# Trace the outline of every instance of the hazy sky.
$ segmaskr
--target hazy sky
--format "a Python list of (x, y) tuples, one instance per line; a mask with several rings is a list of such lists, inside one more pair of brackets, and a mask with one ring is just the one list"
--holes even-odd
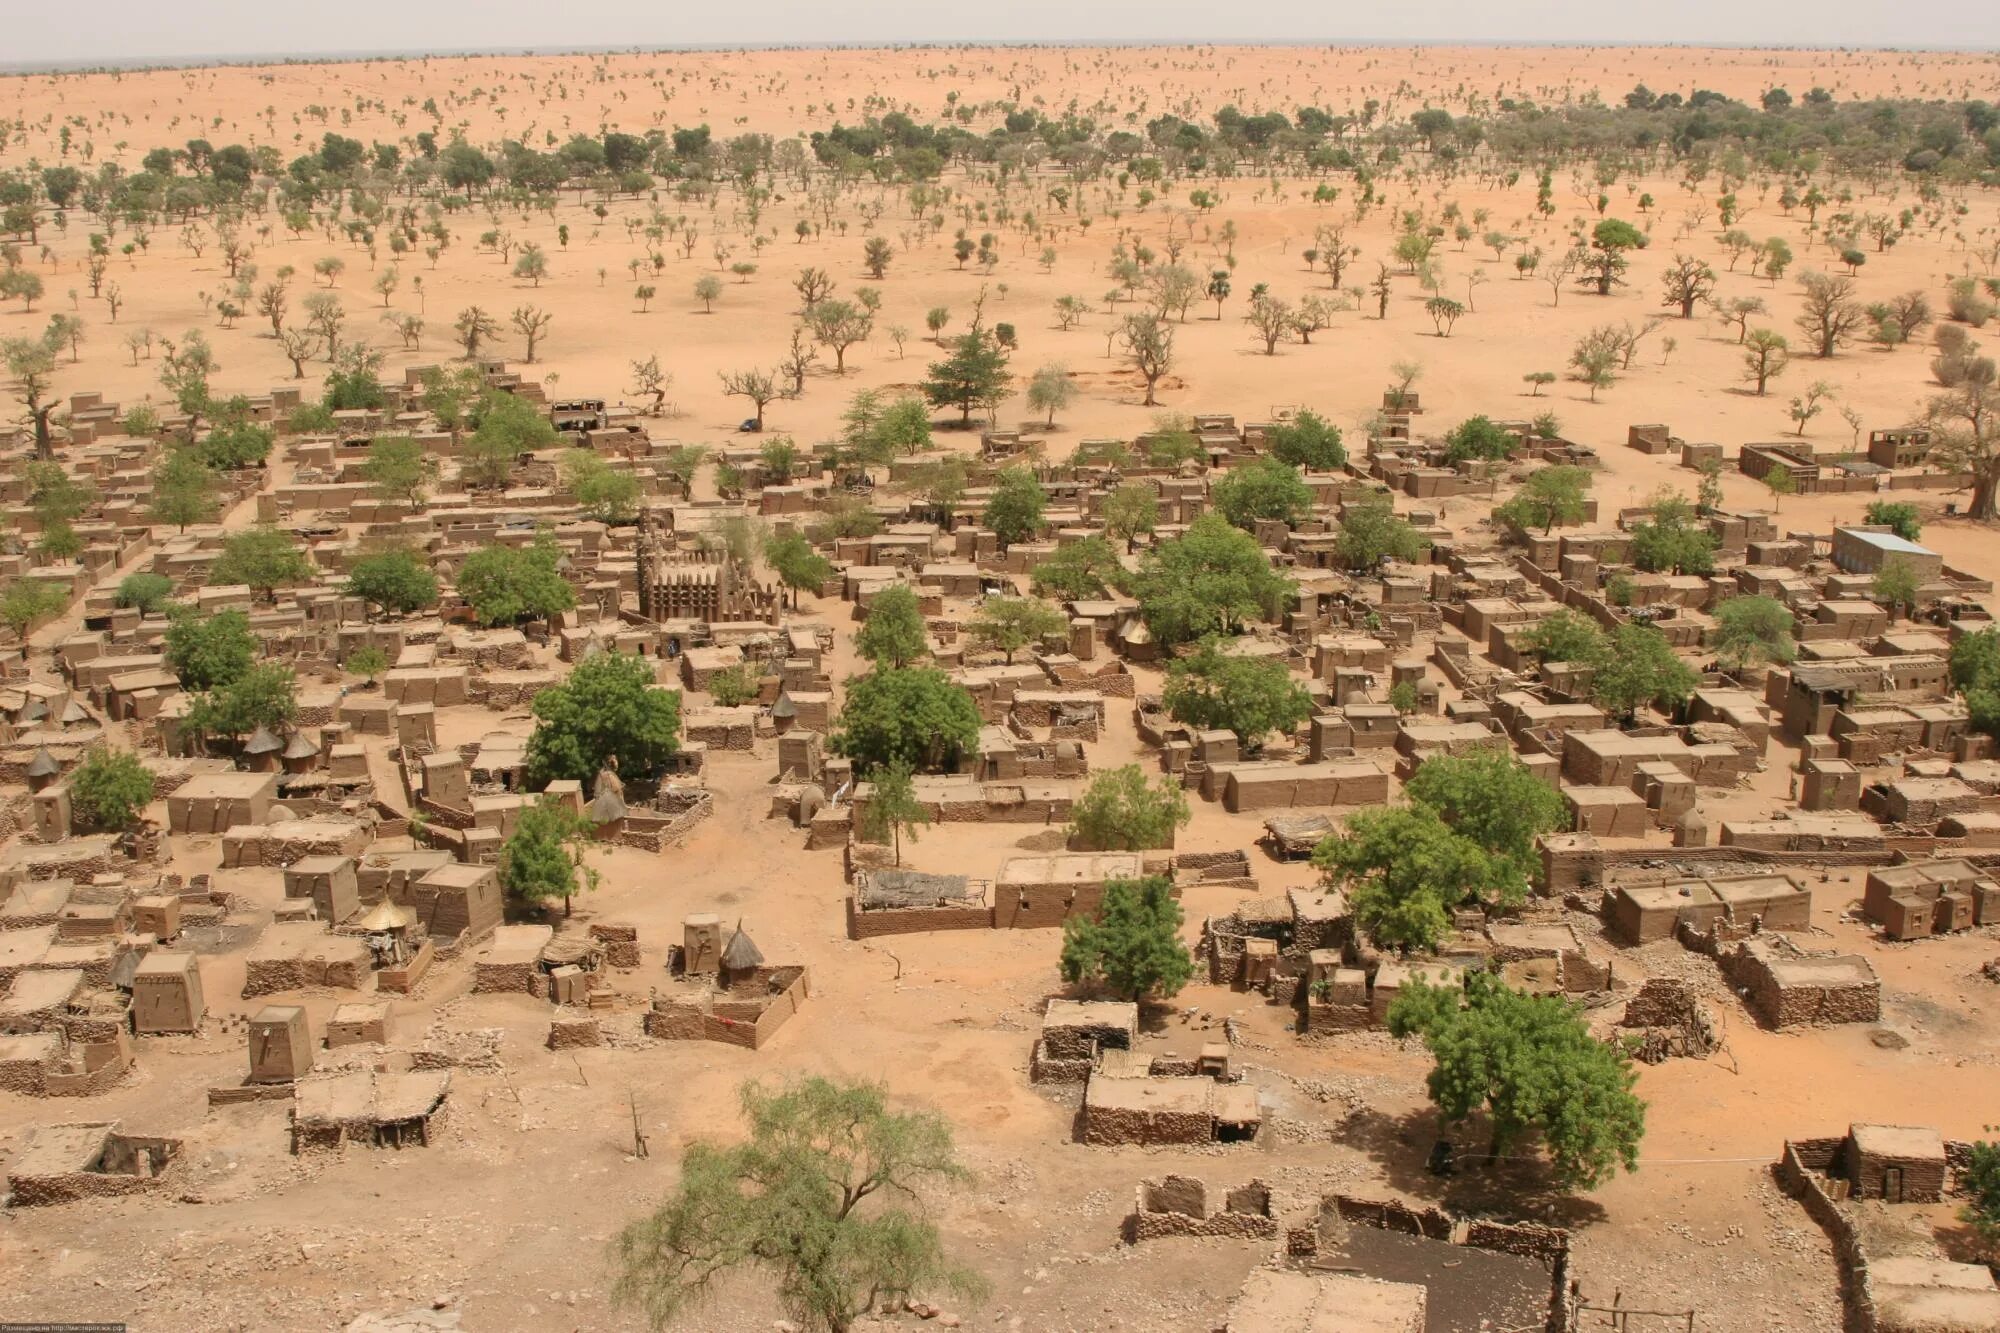
[(1414, 0), (1398, 6), (1330, 6), (1323, 0), (1275, 0), (1233, 5), (1210, 0), (1008, 0), (1001, 4), (942, 4), (935, 0), (876, 0), (862, 7), (804, 0), (747, 0), (732, 5), (673, 3), (656, 7), (596, 0), (347, 0), (332, 4), (277, 0), (102, 0), (78, 9), (16, 0), (0, 24), (0, 64), (186, 56), (587, 46), (978, 41), (1364, 40), (1682, 43), (1686, 44), (2000, 47), (2000, 9), (1986, 0), (1933, 0), (1911, 9), (1859, 0), (1681, 0), (1622, 6), (1587, 0)]

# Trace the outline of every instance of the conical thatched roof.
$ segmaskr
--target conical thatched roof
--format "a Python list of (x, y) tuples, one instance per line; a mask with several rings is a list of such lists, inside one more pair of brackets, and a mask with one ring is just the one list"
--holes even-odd
[(384, 932), (407, 928), (416, 920), (416, 913), (410, 908), (397, 904), (385, 897), (354, 923), (357, 928), (370, 932)]
[(304, 732), (294, 734), (284, 751), (283, 758), (289, 760), (301, 760), (315, 757), (319, 752), (318, 747)]
[(260, 725), (245, 745), (244, 752), (249, 755), (258, 755), (281, 752), (285, 748), (284, 743), (266, 727)]
[(32, 779), (54, 776), (60, 772), (60, 766), (45, 746), (38, 748), (25, 770), (26, 776)]
[(797, 706), (792, 700), (788, 693), (781, 693), (772, 708), (772, 717), (779, 719), (788, 719), (797, 717)]
[(722, 966), (732, 971), (749, 970), (762, 965), (765, 957), (744, 930), (740, 923), (723, 951)]
[(64, 725), (93, 721), (92, 714), (79, 702), (72, 698), (66, 706), (60, 720)]

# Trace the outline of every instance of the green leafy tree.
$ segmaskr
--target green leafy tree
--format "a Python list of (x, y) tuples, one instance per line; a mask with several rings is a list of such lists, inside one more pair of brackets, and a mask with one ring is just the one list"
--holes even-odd
[(1547, 534), (1554, 526), (1580, 523), (1589, 512), (1588, 492), (1591, 484), (1590, 470), (1579, 466), (1555, 465), (1541, 468), (1530, 474), (1516, 495), (1495, 509), (1494, 518), (1525, 531), (1538, 529)]
[(897, 583), (879, 591), (867, 604), (867, 617), (855, 638), (856, 651), (863, 657), (879, 666), (902, 667), (928, 654), (927, 631), (916, 594), (907, 584)]
[(1435, 811), (1458, 837), (1471, 840), (1492, 859), (1492, 873), (1485, 890), (1504, 906), (1522, 901), (1539, 864), (1535, 841), (1542, 835), (1563, 828), (1569, 819), (1566, 804), (1555, 787), (1539, 778), (1508, 751), (1495, 747), (1464, 755), (1435, 757), (1424, 762), (1404, 787), (1410, 801)]
[(14, 580), (0, 596), (0, 623), (5, 623), (18, 638), (25, 637), (34, 623), (59, 614), (68, 607), (68, 597), (64, 589), (49, 581), (23, 578)]
[(1395, 514), (1390, 498), (1372, 494), (1347, 504), (1341, 516), (1336, 549), (1345, 567), (1355, 570), (1373, 570), (1385, 560), (1414, 561), (1428, 550), (1430, 543), (1412, 524)]
[(1546, 663), (1571, 663), (1593, 665), (1602, 662), (1609, 650), (1608, 638), (1595, 622), (1569, 608), (1561, 608), (1547, 616), (1522, 638), (1521, 647)]
[(1177, 993), (1194, 974), (1194, 962), (1179, 933), (1184, 917), (1169, 880), (1159, 875), (1136, 879), (1115, 879), (1107, 882), (1097, 916), (1073, 915), (1065, 921), (1060, 965), (1065, 981), (1100, 983), (1113, 992), (1137, 1003), (1152, 998), (1166, 999)]
[(1763, 595), (1732, 597), (1715, 608), (1716, 630), (1711, 643), (1720, 660), (1735, 671), (1763, 662), (1790, 663), (1797, 652), (1793, 637), (1794, 617), (1789, 608), (1775, 598)]
[(622, 524), (631, 522), (636, 514), (642, 490), (638, 477), (631, 471), (611, 466), (602, 456), (587, 450), (571, 450), (562, 459), (563, 483), (576, 499), (585, 517), (604, 524)]
[(728, 708), (744, 705), (756, 698), (759, 692), (759, 684), (748, 665), (740, 662), (711, 673), (707, 685), (708, 691), (717, 706)]
[(810, 1330), (846, 1333), (864, 1313), (882, 1300), (944, 1291), (976, 1299), (987, 1287), (981, 1278), (948, 1262), (938, 1228), (919, 1209), (923, 1190), (962, 1184), (971, 1178), (956, 1158), (948, 1121), (934, 1111), (893, 1112), (881, 1087), (811, 1077), (774, 1093), (747, 1083), (740, 1094), (749, 1135), (731, 1146), (696, 1140), (684, 1151), (676, 1189), (658, 1209), (626, 1226), (614, 1242), (616, 1302), (637, 1308), (654, 1331), (677, 1323), (712, 1298), (723, 1279), (740, 1270), (764, 1270), (775, 1280), (779, 1304), (790, 1318)]
[(805, 536), (796, 532), (787, 532), (767, 540), (764, 553), (766, 561), (792, 595), (792, 605), (797, 606), (797, 594), (801, 591), (811, 591), (816, 595), (833, 575), (834, 567), (828, 559), (817, 552)]
[(1176, 831), (1190, 823), (1191, 813), (1186, 792), (1171, 775), (1163, 775), (1150, 785), (1137, 763), (1095, 773), (1087, 789), (1072, 802), (1070, 844), (1086, 850), (1115, 851), (1140, 851), (1172, 847)]
[(420, 442), (409, 436), (378, 436), (371, 440), (367, 458), (361, 469), (363, 478), (386, 494), (402, 499), (413, 506), (420, 503), (437, 471), (437, 461), (427, 454)]
[(100, 744), (91, 747), (67, 779), (74, 809), (92, 826), (120, 831), (133, 825), (153, 798), (154, 775), (135, 754)]
[(1047, 603), (1037, 598), (990, 597), (986, 600), (966, 627), (967, 634), (976, 642), (1005, 653), (1010, 664), (1021, 648), (1067, 632), (1068, 618)]
[(69, 474), (58, 462), (35, 461), (25, 464), (21, 474), (27, 489), (28, 507), (44, 528), (66, 527), (87, 513), (96, 498), (95, 488)]
[(952, 356), (930, 364), (928, 375), (919, 387), (933, 408), (957, 407), (962, 413), (961, 424), (969, 425), (974, 410), (991, 410), (1006, 398), (1011, 389), (1006, 350), (986, 330), (976, 329), (955, 340)]
[(1971, 1144), (1967, 1164), (1960, 1172), (1958, 1182), (1960, 1191), (1968, 1200), (1960, 1210), (1960, 1217), (1971, 1226), (1989, 1247), (2000, 1246), (2000, 1142), (1976, 1141)]
[(1631, 528), (1630, 560), (1641, 570), (1680, 575), (1713, 573), (1716, 537), (1699, 524), (1694, 508), (1679, 495), (1664, 495), (1653, 501), (1650, 516)]
[(1101, 515), (1108, 535), (1125, 543), (1128, 553), (1138, 535), (1152, 533), (1157, 526), (1159, 518), (1158, 493), (1154, 488), (1141, 482), (1130, 482), (1121, 485), (1104, 499)]
[(153, 473), (153, 492), (149, 515), (154, 522), (173, 525), (182, 532), (191, 524), (212, 522), (220, 512), (219, 492), (220, 484), (216, 474), (193, 449), (172, 449), (165, 454)]
[(506, 485), (520, 456), (533, 450), (552, 447), (559, 441), (551, 422), (531, 403), (514, 395), (496, 393), (483, 398), (476, 411), (476, 424), (464, 452), (461, 470), (467, 481), (477, 486), (498, 487)]
[(460, 569), (455, 582), (457, 593), (470, 605), (481, 624), (492, 626), (546, 618), (575, 605), (574, 591), (559, 571), (560, 550), (551, 539), (543, 538), (525, 548), (486, 546), (471, 554)]
[(164, 639), (164, 655), (167, 668), (174, 671), (183, 688), (192, 692), (206, 691), (242, 678), (257, 661), (262, 649), (250, 629), (248, 618), (241, 610), (221, 610), (205, 616), (189, 607), (172, 609)]
[(835, 752), (853, 760), (858, 776), (866, 777), (889, 764), (901, 763), (918, 772), (955, 770), (962, 756), (976, 746), (981, 721), (971, 695), (937, 669), (878, 667), (873, 672), (847, 681), (846, 700), (828, 744)]
[(394, 548), (358, 558), (350, 568), (346, 592), (390, 614), (406, 614), (436, 605), (439, 600), (438, 579), (416, 552), (408, 548)]
[(389, 668), (390, 662), (385, 650), (376, 644), (368, 643), (356, 648), (343, 664), (343, 669), (350, 674), (362, 676), (367, 684), (372, 687), (376, 678)]
[(1269, 558), (1253, 538), (1217, 514), (1199, 517), (1182, 536), (1160, 543), (1147, 556), (1138, 573), (1129, 581), (1144, 621), (1158, 643), (1169, 647), (1214, 633), (1235, 633), (1248, 618), (1275, 617), (1293, 590), (1291, 580), (1273, 568)]
[(1971, 728), (1983, 734), (2000, 736), (2000, 630), (1990, 628), (1962, 636), (1952, 645), (1949, 662), (1953, 683), (1965, 697)]
[(114, 607), (139, 609), (143, 615), (156, 613), (166, 605), (173, 592), (173, 583), (167, 576), (146, 572), (140, 572), (125, 576), (120, 582), (114, 594)]
[(271, 526), (261, 526), (225, 536), (220, 553), (210, 567), (208, 581), (211, 586), (246, 585), (266, 600), (273, 600), (276, 588), (309, 582), (313, 576), (313, 566), (290, 534)]
[(1476, 415), (1463, 421), (1446, 435), (1445, 462), (1450, 465), (1473, 460), (1497, 461), (1508, 457), (1518, 442), (1515, 436), (1501, 428), (1484, 415)]
[(197, 733), (233, 738), (245, 736), (262, 727), (277, 731), (290, 725), (298, 716), (295, 676), (291, 668), (278, 663), (260, 662), (251, 665), (242, 675), (195, 697), (187, 713), (187, 726)]
[(1075, 383), (1066, 367), (1060, 364), (1049, 364), (1038, 369), (1031, 378), (1026, 395), (1028, 410), (1045, 415), (1045, 428), (1054, 429), (1056, 414), (1074, 401), (1077, 392)]
[(1592, 696), (1599, 705), (1621, 718), (1632, 718), (1640, 707), (1654, 702), (1673, 710), (1686, 701), (1700, 684), (1699, 674), (1679, 658), (1664, 635), (1647, 624), (1626, 623), (1612, 632), (1606, 660), (1598, 665), (1592, 681)]
[(1426, 1084), (1447, 1125), (1458, 1124), (1483, 1108), (1491, 1125), (1490, 1155), (1497, 1160), (1531, 1136), (1539, 1134), (1558, 1180), (1571, 1189), (1597, 1186), (1618, 1170), (1636, 1171), (1645, 1124), (1645, 1103), (1633, 1094), (1637, 1076), (1623, 1047), (1595, 1039), (1580, 1011), (1561, 996), (1532, 996), (1510, 989), (1491, 972), (1475, 972), (1459, 987), (1416, 983), (1404, 989), (1387, 1016), (1392, 1036), (1421, 1036), (1437, 1062)]
[(511, 900), (535, 910), (560, 897), (566, 917), (570, 915), (573, 895), (597, 887), (600, 874), (586, 863), (584, 853), (593, 833), (591, 823), (567, 804), (547, 798), (522, 810), (514, 830), (501, 847), (498, 870), (502, 887)]
[(1312, 511), (1313, 493), (1293, 467), (1267, 456), (1245, 466), (1232, 469), (1211, 487), (1211, 497), (1218, 511), (1235, 526), (1251, 531), (1259, 520), (1277, 520), (1293, 527)]
[(566, 680), (535, 695), (531, 707), (537, 721), (526, 748), (528, 780), (537, 790), (560, 778), (592, 783), (609, 763), (625, 781), (648, 780), (679, 747), (681, 694), (655, 686), (653, 659), (615, 652), (598, 652), (581, 661)]
[(1035, 593), (1071, 600), (1084, 600), (1103, 597), (1112, 583), (1120, 577), (1121, 568), (1116, 553), (1103, 537), (1090, 537), (1064, 543), (1049, 557), (1035, 565), (1030, 575)]
[(1891, 556), (1879, 569), (1872, 580), (1871, 595), (1888, 608), (1893, 619), (1912, 612), (1917, 606), (1922, 582), (1912, 561), (1899, 556)]
[(1302, 409), (1291, 419), (1267, 430), (1266, 439), (1272, 456), (1281, 462), (1308, 471), (1333, 471), (1345, 466), (1346, 455), (1340, 430), (1311, 409)]
[(1360, 810), (1349, 816), (1341, 833), (1327, 837), (1314, 850), (1313, 861), (1331, 887), (1346, 889), (1359, 927), (1382, 946), (1402, 950), (1434, 948), (1450, 929), (1452, 908), (1478, 898), (1491, 881), (1492, 862), (1482, 848), (1457, 834), (1429, 807), (1413, 804)]
[(1889, 528), (1896, 536), (1915, 543), (1920, 535), (1922, 526), (1920, 512), (1915, 504), (1908, 502), (1872, 501), (1866, 510), (1866, 521), (1869, 525)]
[(267, 427), (225, 408), (223, 417), (194, 448), (195, 456), (217, 471), (233, 471), (259, 466), (267, 460), (275, 441), (274, 433)]
[(1171, 664), (1163, 696), (1164, 705), (1175, 720), (1202, 729), (1225, 728), (1235, 733), (1243, 744), (1254, 749), (1268, 733), (1291, 731), (1312, 714), (1311, 696), (1280, 659), (1231, 654), (1218, 639), (1204, 639), (1193, 653)]
[(999, 538), (1003, 546), (1010, 546), (1031, 538), (1042, 526), (1047, 497), (1039, 482), (1026, 467), (1015, 466), (1002, 470), (983, 512), (983, 521)]
[(895, 761), (876, 769), (870, 779), (871, 793), (867, 801), (857, 812), (861, 836), (872, 843), (894, 842), (896, 863), (899, 867), (901, 838), (907, 834), (914, 844), (918, 839), (915, 829), (930, 824), (929, 812), (915, 794), (912, 769), (907, 763)]

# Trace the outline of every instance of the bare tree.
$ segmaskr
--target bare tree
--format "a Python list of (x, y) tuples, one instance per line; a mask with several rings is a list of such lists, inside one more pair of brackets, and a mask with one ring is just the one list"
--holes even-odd
[(282, 352), (294, 365), (294, 379), (304, 379), (304, 363), (314, 355), (318, 348), (319, 339), (317, 334), (308, 329), (282, 329), (277, 336)]
[(513, 310), (510, 321), (514, 329), (523, 336), (525, 343), (525, 361), (530, 364), (534, 363), (539, 342), (545, 337), (553, 318), (552, 313), (534, 306), (524, 305)]
[(1811, 341), (1818, 358), (1829, 358), (1859, 330), (1867, 326), (1867, 311), (1854, 296), (1856, 285), (1853, 277), (1808, 271), (1798, 278), (1804, 292), (1801, 313), (1794, 323)]
[(1716, 275), (1709, 265), (1695, 257), (1677, 254), (1662, 276), (1663, 288), (1662, 305), (1679, 308), (1682, 319), (1691, 319), (1696, 305), (1711, 300), (1715, 289)]
[(725, 394), (731, 396), (741, 396), (751, 401), (756, 412), (754, 430), (762, 431), (766, 406), (780, 396), (773, 376), (770, 372), (757, 369), (747, 369), (730, 372), (718, 372)]

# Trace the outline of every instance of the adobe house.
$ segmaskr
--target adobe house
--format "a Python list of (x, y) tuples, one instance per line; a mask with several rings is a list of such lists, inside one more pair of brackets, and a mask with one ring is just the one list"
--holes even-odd
[(1058, 927), (1072, 914), (1094, 915), (1101, 906), (1105, 884), (1114, 879), (1137, 879), (1143, 874), (1142, 857), (1132, 853), (1070, 853), (1010, 858), (1003, 863), (994, 885), (993, 924), (996, 929)]
[(204, 774), (193, 777), (168, 796), (169, 831), (178, 834), (220, 834), (239, 825), (263, 825), (277, 799), (279, 774), (273, 773), (226, 773)]
[(182, 1147), (179, 1139), (123, 1134), (116, 1121), (42, 1126), (33, 1130), (26, 1146), (9, 1167), (9, 1203), (16, 1207), (46, 1205), (139, 1193), (154, 1188)]
[(140, 959), (132, 978), (133, 1008), (133, 1031), (142, 1035), (198, 1032), (205, 1010), (199, 965), (193, 953), (157, 950)]
[(292, 1149), (295, 1154), (314, 1148), (339, 1148), (349, 1141), (398, 1148), (414, 1143), (428, 1145), (436, 1118), (442, 1113), (450, 1088), (450, 1070), (419, 1070), (402, 1073), (386, 1073), (364, 1068), (300, 1081), (295, 1085), (292, 1127)]
[(1030, 1062), (1030, 1082), (1085, 1082), (1098, 1065), (1106, 1050), (1132, 1051), (1138, 1034), (1138, 1006), (1132, 1002), (1078, 1001), (1050, 999)]
[(1920, 861), (1872, 870), (1864, 882), (1863, 915), (1884, 928), (1885, 935), (1892, 940), (1909, 940), (2000, 922), (2000, 885), (1965, 859), (1926, 862)]
[(1843, 1147), (1843, 1163), (1854, 1199), (1879, 1199), (1891, 1203), (1937, 1203), (1943, 1198), (1947, 1175), (1947, 1155), (1939, 1131), (1928, 1127), (1853, 1124)]
[(808, 970), (796, 965), (768, 965), (760, 949), (739, 925), (721, 952), (712, 986), (693, 985), (677, 993), (656, 997), (641, 1023), (647, 1035), (664, 1040), (710, 1040), (759, 1050), (798, 1010), (810, 994)]
[(1246, 1142), (1254, 1139), (1262, 1123), (1255, 1089), (1245, 1084), (1227, 1084), (1205, 1076), (1132, 1076), (1128, 1073), (1107, 1074), (1102, 1068), (1089, 1078), (1085, 1092), (1078, 1139), (1085, 1143), (1101, 1145), (1203, 1144), (1215, 1142)]
[(1892, 561), (1902, 562), (1910, 567), (1920, 585), (1938, 577), (1942, 570), (1942, 557), (1933, 551), (1881, 527), (1846, 526), (1833, 529), (1832, 558), (1835, 565), (1847, 574), (1875, 575)]
[(312, 1069), (315, 1057), (305, 1008), (295, 1005), (267, 1005), (248, 1021), (249, 1080), (254, 1083), (294, 1082)]

